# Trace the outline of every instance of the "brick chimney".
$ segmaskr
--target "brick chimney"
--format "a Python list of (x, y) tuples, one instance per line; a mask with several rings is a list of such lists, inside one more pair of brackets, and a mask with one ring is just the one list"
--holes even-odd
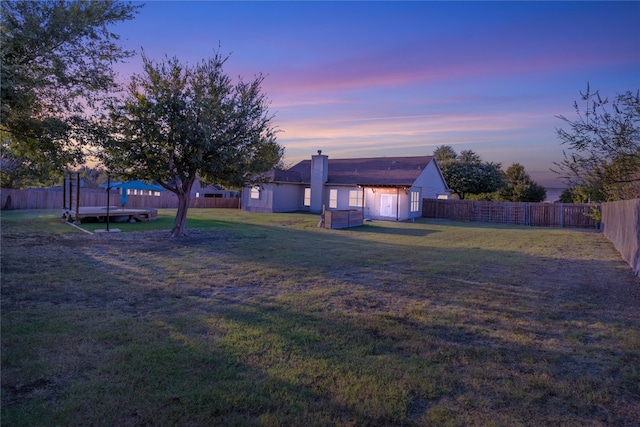
[(324, 202), (324, 185), (327, 181), (328, 177), (328, 155), (322, 155), (322, 151), (318, 149), (318, 154), (312, 156), (311, 165), (310, 190), (311, 191), (310, 212), (315, 213), (321, 213)]

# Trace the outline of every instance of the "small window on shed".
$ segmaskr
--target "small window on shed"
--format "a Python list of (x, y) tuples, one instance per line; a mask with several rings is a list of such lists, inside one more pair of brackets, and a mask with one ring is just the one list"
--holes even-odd
[(258, 186), (253, 186), (251, 189), (250, 198), (253, 199), (260, 199), (260, 187)]

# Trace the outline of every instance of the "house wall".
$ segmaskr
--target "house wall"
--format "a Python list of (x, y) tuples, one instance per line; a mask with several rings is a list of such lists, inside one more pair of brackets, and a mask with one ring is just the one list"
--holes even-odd
[(272, 212), (293, 212), (302, 210), (306, 210), (309, 208), (303, 206), (304, 192), (305, 186), (290, 184), (275, 184), (275, 191), (273, 197)]
[(259, 187), (261, 188), (260, 193), (260, 199), (251, 199), (251, 193), (252, 187), (244, 187), (242, 194), (242, 209), (246, 211), (257, 212), (264, 212), (268, 213), (273, 212), (273, 197), (275, 189), (275, 184), (261, 184)]
[(397, 220), (401, 221), (421, 216), (421, 208), (416, 212), (410, 212), (410, 191), (408, 192), (403, 189), (381, 187), (372, 188), (368, 186), (365, 190), (365, 200), (364, 217), (379, 220)]
[[(413, 187), (409, 190), (384, 187), (378, 188), (350, 186), (325, 185), (322, 191), (324, 207), (328, 210), (363, 210), (364, 217), (380, 220), (401, 221), (421, 216), (421, 203), (418, 212), (410, 212), (411, 190), (420, 191), (420, 187)], [(243, 210), (257, 212), (290, 212), (310, 209), (304, 205), (304, 193), (305, 185), (291, 184), (261, 184), (260, 199), (251, 199), (251, 187), (247, 187), (243, 192)], [(350, 191), (362, 192), (365, 202), (365, 207), (350, 205)], [(330, 207), (330, 196), (331, 190), (337, 190), (337, 207)]]
[(422, 188), (422, 198), (433, 199), (438, 199), (440, 196), (449, 195), (449, 192), (445, 182), (435, 162), (436, 161), (431, 161), (425, 168), (414, 183), (414, 186)]
[(287, 212), (292, 212), (304, 209), (303, 208), (304, 186), (293, 184), (277, 184), (273, 183), (269, 184), (260, 184), (260, 199), (251, 199), (251, 187), (245, 187), (242, 193), (242, 207), (245, 211), (270, 213)]
[[(353, 185), (325, 185), (323, 192), (323, 203), (326, 210), (362, 210), (362, 202), (357, 206), (350, 206), (350, 191), (356, 191), (361, 194), (363, 193), (363, 188)], [(330, 205), (331, 190), (337, 190), (337, 207), (331, 207)]]

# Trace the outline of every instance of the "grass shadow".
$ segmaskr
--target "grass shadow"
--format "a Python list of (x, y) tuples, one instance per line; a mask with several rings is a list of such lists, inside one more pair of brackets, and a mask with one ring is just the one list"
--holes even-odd
[(344, 229), (345, 232), (360, 233), (368, 233), (385, 234), (401, 236), (424, 237), (432, 233), (437, 232), (437, 230), (426, 229), (422, 226), (418, 226), (412, 227), (412, 222), (402, 222), (400, 227), (393, 225), (396, 223), (389, 223), (377, 222), (375, 223), (365, 223), (361, 226)]

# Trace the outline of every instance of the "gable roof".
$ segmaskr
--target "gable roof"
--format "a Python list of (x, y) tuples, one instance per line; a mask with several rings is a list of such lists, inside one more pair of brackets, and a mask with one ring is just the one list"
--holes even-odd
[[(417, 156), (413, 157), (385, 157), (354, 159), (328, 159), (328, 177), (327, 184), (375, 185), (386, 186), (411, 186), (429, 163), (433, 160), (433, 156)], [(297, 174), (300, 178), (300, 183), (310, 183), (311, 171), (311, 160), (303, 160), (285, 172), (290, 172), (289, 178), (293, 178)]]

